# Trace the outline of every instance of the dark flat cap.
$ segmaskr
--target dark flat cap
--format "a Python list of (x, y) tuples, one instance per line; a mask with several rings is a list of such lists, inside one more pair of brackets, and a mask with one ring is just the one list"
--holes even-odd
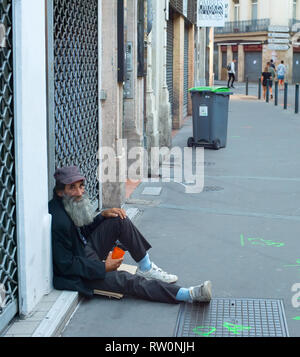
[(64, 184), (70, 184), (78, 181), (85, 180), (85, 178), (80, 172), (79, 168), (76, 166), (68, 166), (60, 168), (59, 168), (55, 170), (54, 176), (55, 180), (60, 182)]

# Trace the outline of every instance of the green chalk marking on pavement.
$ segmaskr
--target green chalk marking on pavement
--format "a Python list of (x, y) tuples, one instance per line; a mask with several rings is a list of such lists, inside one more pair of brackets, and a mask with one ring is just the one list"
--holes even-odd
[(291, 319), (296, 320), (300, 321), (300, 316), (297, 316)]
[(241, 246), (244, 246), (244, 237), (242, 233), (240, 236), (241, 244)]
[(241, 334), (239, 333), (245, 330), (250, 330), (251, 328), (252, 327), (246, 326), (233, 324), (228, 322), (224, 322), (223, 327), (227, 328), (228, 330), (234, 334)]
[[(285, 245), (285, 243), (275, 242), (274, 242), (270, 240), (266, 240), (261, 238), (255, 237), (257, 238), (247, 238), (247, 241), (251, 243), (252, 245), (256, 245), (267, 246), (281, 247)], [(241, 245), (244, 246), (244, 236), (242, 235), (240, 236), (241, 240)]]
[[(197, 334), (201, 336), (206, 336), (206, 337), (210, 335), (211, 334), (216, 331), (216, 327), (198, 326), (192, 330), (195, 334)], [(198, 330), (209, 330), (208, 332), (200, 331)]]

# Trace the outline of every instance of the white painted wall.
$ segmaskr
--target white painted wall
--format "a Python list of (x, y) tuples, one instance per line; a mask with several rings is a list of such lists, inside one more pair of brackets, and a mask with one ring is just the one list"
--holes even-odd
[(15, 45), (14, 49), (15, 109), (16, 156), (17, 198), (17, 235), (19, 294), (19, 314), (26, 316), (31, 312), (44, 294), (49, 292), (52, 284), (50, 222), (51, 217), (48, 213), (47, 125), (46, 112), (46, 77), (45, 54), (45, 2), (37, 0), (14, 0), (14, 25)]
[[(293, 0), (258, 0), (258, 19), (271, 18), (271, 25), (278, 25), (287, 26), (290, 20), (293, 16)], [(252, 1), (250, 0), (239, 0), (240, 6), (240, 21), (251, 20), (252, 16), (252, 9), (251, 5)], [(229, 21), (234, 21), (234, 4), (233, 0), (229, 0)], [(300, 1), (298, 0), (297, 11), (297, 18), (300, 18)]]

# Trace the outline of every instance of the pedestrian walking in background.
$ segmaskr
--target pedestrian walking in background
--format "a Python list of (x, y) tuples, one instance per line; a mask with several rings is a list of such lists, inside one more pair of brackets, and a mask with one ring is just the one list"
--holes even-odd
[(279, 65), (278, 64), (277, 70), (277, 74), (279, 83), (279, 87), (282, 91), (284, 88), (284, 83), (286, 71), (286, 65), (285, 67), (283, 59)]
[[(263, 98), (265, 101), (266, 97), (267, 84), (267, 80), (269, 80), (269, 84), (272, 79), (271, 71), (270, 73), (269, 70), (268, 64), (266, 67), (265, 65), (264, 71), (262, 73), (261, 80), (263, 88)], [(270, 84), (269, 85), (270, 87)]]
[[(235, 88), (233, 84), (234, 84), (235, 78), (235, 67), (236, 59), (233, 59), (233, 60), (229, 66), (228, 64), (228, 82), (227, 86), (228, 88), (232, 87), (230, 88)], [(231, 81), (231, 86), (230, 84)]]
[(270, 66), (274, 68), (275, 71), (276, 69), (273, 59), (271, 59), (270, 62)]
[(267, 62), (268, 70), (271, 74), (272, 79), (269, 80), (270, 89), (270, 93), (271, 99), (273, 99), (273, 95), (272, 91), (273, 81), (275, 81), (276, 76), (276, 72), (274, 66), (275, 68), (274, 64), (273, 67), (271, 62)]

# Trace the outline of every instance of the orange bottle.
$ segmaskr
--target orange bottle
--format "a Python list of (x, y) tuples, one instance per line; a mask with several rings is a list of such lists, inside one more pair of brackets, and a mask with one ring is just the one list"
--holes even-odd
[(125, 251), (120, 248), (116, 246), (113, 250), (112, 255), (112, 259), (119, 259), (123, 257), (125, 253)]

